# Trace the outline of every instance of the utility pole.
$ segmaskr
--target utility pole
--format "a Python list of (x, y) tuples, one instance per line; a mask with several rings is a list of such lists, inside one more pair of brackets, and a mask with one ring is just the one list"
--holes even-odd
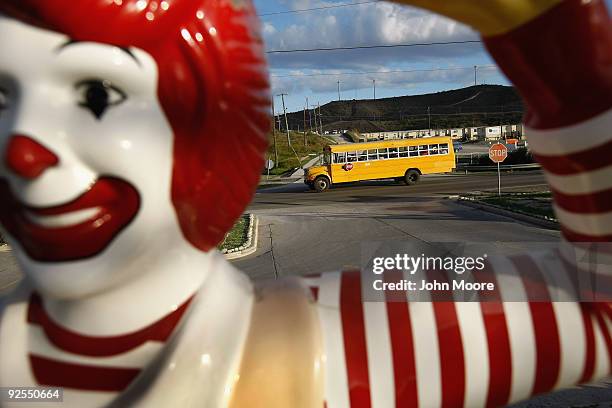
[(340, 94), (340, 82), (338, 79), (337, 83), (338, 97), (338, 101), (342, 100), (341, 99)]
[(314, 132), (317, 133), (318, 133), (317, 111), (316, 106), (313, 105), (314, 123)]
[(273, 137), (273, 142), (275, 157), (275, 165), (278, 165), (278, 155), (276, 139), (276, 122), (274, 104), (274, 97), (272, 97), (272, 115), (273, 127), (272, 131)]
[(307, 144), (306, 124), (306, 106), (304, 106), (303, 116), (304, 130), (303, 128), (304, 140), (304, 146), (308, 145)]
[(500, 107), (500, 111), (501, 113), (499, 123), (500, 121), (500, 139), (504, 139), (504, 141), (507, 141), (507, 136), (508, 135), (504, 134), (503, 125), (504, 119), (504, 107), (502, 104)]
[(376, 86), (375, 79), (373, 79), (373, 99), (376, 100)]
[(289, 131), (288, 122), (285, 104), (284, 101), (284, 96), (288, 95), (284, 93), (282, 93), (276, 96), (281, 96), (282, 103), (285, 120), (286, 130), (288, 145), (291, 146), (290, 134)]
[(273, 130), (276, 130), (276, 119), (275, 110), (274, 101), (274, 97), (272, 97), (272, 116), (273, 126)]
[(309, 132), (312, 128), (312, 119), (311, 112), (309, 108), (308, 96), (307, 98), (306, 96), (306, 108), (308, 112), (309, 122)]
[(474, 69), (474, 86), (478, 85), (477, 84), (477, 67), (475, 64)]
[(320, 130), (320, 134), (323, 135), (322, 121), (322, 117), (320, 105), (320, 102), (318, 102), (319, 116)]
[(429, 131), (428, 132), (429, 136), (431, 136), (431, 121), (430, 106), (428, 106), (428, 127)]
[[(284, 96), (288, 95), (284, 93), (282, 93), (277, 96), (281, 96), (282, 103), (285, 120), (286, 129), (288, 145), (294, 153), (299, 164), (300, 168), (302, 168), (302, 163), (297, 153), (293, 147), (291, 143), (290, 134), (289, 130), (288, 123), (286, 108), (284, 101)], [(299, 125), (298, 128), (299, 130)]]

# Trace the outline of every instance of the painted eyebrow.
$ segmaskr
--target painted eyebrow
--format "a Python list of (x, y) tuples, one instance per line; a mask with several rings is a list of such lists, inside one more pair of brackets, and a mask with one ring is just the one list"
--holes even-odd
[[(58, 45), (57, 51), (58, 53), (65, 49), (65, 48), (76, 44), (82, 43), (85, 41), (81, 41), (70, 39), (64, 43), (59, 46)], [(135, 61), (139, 67), (142, 65), (138, 58), (136, 56), (129, 48), (123, 47), (117, 47), (125, 53)]]

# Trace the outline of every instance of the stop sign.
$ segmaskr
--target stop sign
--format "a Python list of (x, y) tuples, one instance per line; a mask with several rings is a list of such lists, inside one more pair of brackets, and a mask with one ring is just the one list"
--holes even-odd
[(500, 143), (496, 143), (496, 144), (491, 145), (489, 151), (489, 156), (491, 160), (495, 163), (500, 163), (504, 161), (507, 157), (508, 153), (508, 149), (505, 145)]

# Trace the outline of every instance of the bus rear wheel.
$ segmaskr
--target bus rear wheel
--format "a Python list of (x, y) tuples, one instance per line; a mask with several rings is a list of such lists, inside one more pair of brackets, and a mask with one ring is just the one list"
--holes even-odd
[(322, 192), (328, 190), (330, 186), (329, 178), (322, 176), (319, 177), (317, 177), (314, 181), (314, 187), (317, 192)]
[(417, 170), (411, 169), (412, 170), (408, 170), (405, 174), (404, 181), (406, 185), (412, 185), (417, 184), (420, 178), (420, 174)]

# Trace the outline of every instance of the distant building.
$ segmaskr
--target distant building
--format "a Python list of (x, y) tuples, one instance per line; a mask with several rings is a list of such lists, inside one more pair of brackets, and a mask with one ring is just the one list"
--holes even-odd
[(485, 140), (489, 141), (494, 140), (498, 140), (502, 138), (502, 126), (490, 126), (492, 127), (487, 127), (486, 130)]
[(505, 139), (523, 139), (524, 137), (523, 130), (523, 126), (522, 124), (518, 124), (516, 125), (504, 125), (503, 128), (502, 133), (502, 137)]
[(470, 141), (474, 141), (485, 140), (486, 131), (486, 127), (471, 127), (465, 129), (465, 138)]
[(418, 138), (434, 136), (448, 136), (455, 140), (478, 141), (490, 141), (504, 139), (524, 139), (523, 127), (520, 123), (513, 125), (506, 125), (485, 127), (485, 126), (462, 128), (438, 129), (402, 130), (394, 131), (385, 131), (361, 133), (359, 137), (359, 141), (387, 140), (411, 138)]
[(454, 140), (459, 140), (464, 138), (464, 129), (462, 128), (451, 128), (453, 129), (448, 129), (446, 135), (451, 137)]

